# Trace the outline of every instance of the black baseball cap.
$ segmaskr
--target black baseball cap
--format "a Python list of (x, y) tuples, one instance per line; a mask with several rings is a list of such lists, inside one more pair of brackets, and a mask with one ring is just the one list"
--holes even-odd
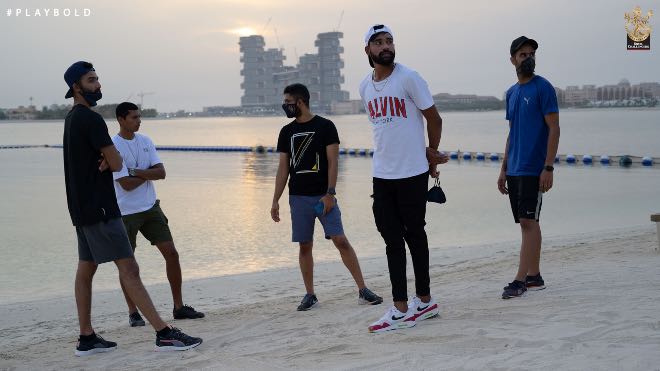
[(531, 46), (536, 50), (538, 49), (538, 44), (535, 40), (528, 38), (525, 36), (521, 36), (513, 40), (511, 44), (510, 51), (511, 56), (513, 56), (520, 48), (526, 44), (530, 45)]
[(91, 63), (83, 61), (79, 61), (74, 63), (68, 68), (64, 74), (64, 79), (69, 88), (65, 96), (66, 99), (73, 97), (72, 85), (81, 79), (80, 78), (86, 74), (91, 71), (95, 71)]

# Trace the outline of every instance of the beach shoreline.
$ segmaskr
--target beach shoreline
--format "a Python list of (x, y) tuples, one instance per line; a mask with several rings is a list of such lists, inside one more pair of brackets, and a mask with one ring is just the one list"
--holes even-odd
[[(165, 367), (247, 369), (303, 368), (310, 362), (320, 369), (387, 369), (415, 365), (422, 369), (586, 369), (654, 369), (660, 362), (660, 303), (660, 288), (638, 284), (635, 272), (645, 272), (645, 282), (660, 282), (660, 255), (653, 251), (657, 240), (654, 226), (639, 226), (545, 240), (542, 268), (549, 289), (527, 294), (525, 298), (506, 301), (500, 299), (501, 289), (515, 272), (518, 246), (514, 241), (431, 250), (431, 274), (432, 290), (441, 306), (441, 318), (420, 322), (415, 328), (376, 335), (367, 333), (366, 326), (384, 312), (391, 301), (385, 256), (361, 260), (367, 284), (385, 298), (385, 305), (357, 306), (357, 289), (340, 261), (316, 264), (315, 275), (319, 307), (309, 312), (297, 313), (295, 307), (304, 292), (299, 271), (296, 267), (187, 281), (183, 284), (185, 302), (208, 314), (204, 320), (171, 322), (185, 331), (204, 338), (205, 343), (194, 351), (164, 355), (152, 352), (154, 337), (152, 328), (128, 328), (125, 305), (120, 290), (94, 292), (93, 323), (100, 334), (119, 343), (118, 351), (86, 358), (73, 357), (77, 325), (74, 296), (1, 305), (3, 338), (0, 342), (0, 369), (124, 368), (137, 369)], [(171, 320), (171, 297), (166, 283), (148, 287), (158, 310), (166, 320)], [(415, 285), (409, 280), (409, 294)], [(408, 278), (413, 278), (410, 262)], [(393, 352), (394, 344), (402, 352)]]

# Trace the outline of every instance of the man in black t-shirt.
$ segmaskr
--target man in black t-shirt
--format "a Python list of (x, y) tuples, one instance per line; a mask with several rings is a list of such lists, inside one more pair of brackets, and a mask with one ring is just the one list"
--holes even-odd
[(339, 207), (337, 203), (335, 187), (337, 181), (339, 140), (337, 130), (331, 121), (311, 113), (309, 107), (310, 94), (307, 88), (300, 83), (285, 87), (283, 108), (289, 118), (296, 118), (281, 129), (278, 140), (277, 149), (280, 155), (271, 214), (273, 220), (279, 223), (279, 201), (289, 177), (289, 200), (292, 222), (292, 241), (299, 243), (299, 262), (306, 290), (306, 294), (298, 307), (299, 311), (308, 310), (318, 302), (314, 293), (313, 280), (313, 258), (312, 253), (315, 219), (318, 217), (323, 227), (327, 239), (331, 239), (341, 255), (342, 260), (352, 275), (358, 287), (360, 304), (381, 304), (383, 299), (366, 287), (355, 251), (344, 234)]
[(156, 310), (140, 278), (138, 265), (134, 258), (131, 246), (121, 218), (115, 195), (112, 172), (122, 170), (122, 159), (109, 136), (107, 127), (101, 115), (89, 109), (102, 97), (98, 77), (91, 63), (80, 61), (70, 66), (63, 76), (69, 88), (65, 98), (74, 98), (74, 106), (66, 116), (63, 139), (63, 154), (67, 201), (72, 222), (77, 231), (79, 260), (75, 281), (75, 293), (80, 329), (80, 335), (75, 354), (81, 356), (116, 350), (116, 343), (105, 340), (94, 332), (91, 322), (92, 279), (99, 264), (114, 261), (118, 269), (120, 278), (128, 294), (156, 330), (156, 350), (161, 351), (192, 349), (202, 343), (202, 339), (191, 337), (164, 322)]

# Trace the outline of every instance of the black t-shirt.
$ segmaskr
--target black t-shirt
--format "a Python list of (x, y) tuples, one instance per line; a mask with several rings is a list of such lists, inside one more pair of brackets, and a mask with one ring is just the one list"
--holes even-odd
[(303, 123), (291, 122), (282, 128), (279, 135), (277, 147), (278, 152), (289, 154), (290, 159), (289, 176), (289, 195), (300, 195), (313, 196), (326, 194), (328, 186), (328, 162), (326, 148), (330, 144), (340, 143), (336, 128), (332, 121), (319, 116), (314, 116), (310, 121)]
[(113, 144), (108, 132), (107, 126), (101, 115), (82, 105), (75, 105), (66, 116), (63, 139), (63, 151), (66, 191), (69, 211), (74, 226), (90, 225), (116, 217), (122, 217), (115, 196), (112, 171), (108, 169), (102, 172), (99, 171), (99, 160), (102, 159), (100, 149)]

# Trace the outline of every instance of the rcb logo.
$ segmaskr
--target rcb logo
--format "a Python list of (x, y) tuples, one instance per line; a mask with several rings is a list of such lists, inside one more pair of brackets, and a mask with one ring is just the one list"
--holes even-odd
[(641, 7), (637, 6), (629, 13), (625, 13), (624, 19), (626, 20), (626, 24), (625, 28), (627, 33), (627, 50), (650, 50), (650, 41), (652, 28), (649, 21), (653, 14), (652, 10), (649, 10), (646, 15), (642, 15)]

